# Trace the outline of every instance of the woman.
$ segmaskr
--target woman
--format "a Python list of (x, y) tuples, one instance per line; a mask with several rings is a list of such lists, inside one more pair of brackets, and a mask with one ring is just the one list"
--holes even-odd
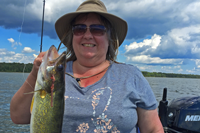
[[(149, 85), (139, 70), (134, 66), (115, 62), (117, 50), (122, 43), (127, 33), (127, 25), (125, 21), (118, 17), (108, 13), (103, 3), (98, 0), (87, 0), (80, 5), (76, 12), (67, 14), (58, 19), (55, 25), (57, 33), (62, 42), (66, 45), (68, 57), (65, 80), (66, 84), (65, 101), (65, 107), (62, 132), (94, 132), (133, 133), (137, 133), (137, 127), (139, 127), (141, 133), (159, 133), (164, 132), (158, 116), (157, 109), (157, 102)], [(32, 70), (27, 79), (27, 82), (25, 82), (12, 99), (10, 108), (11, 118), (14, 123), (21, 123), (25, 124), (30, 122), (30, 106), (32, 98), (32, 95), (23, 95), (23, 94), (34, 90), (30, 86), (35, 86), (36, 77), (44, 52), (42, 52), (34, 61), (34, 65)]]

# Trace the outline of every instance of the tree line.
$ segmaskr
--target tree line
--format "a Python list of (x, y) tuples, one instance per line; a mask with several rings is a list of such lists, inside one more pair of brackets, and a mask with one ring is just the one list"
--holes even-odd
[[(33, 64), (31, 63), (26, 64), (22, 63), (7, 63), (3, 62), (2, 64), (0, 61), (0, 72), (21, 72), (30, 73), (32, 69)], [(150, 72), (142, 71), (142, 74), (146, 77), (163, 77), (178, 78), (200, 78), (200, 75), (186, 74), (182, 74), (168, 73), (154, 72)]]
[(31, 72), (33, 64), (31, 63), (26, 64), (22, 63), (8, 63), (2, 62), (4, 63), (0, 63), (0, 72), (23, 72), (27, 73)]
[(178, 78), (200, 78), (200, 75), (186, 74), (182, 74), (168, 73), (154, 72), (148, 72), (144, 71), (142, 72), (145, 77), (163, 77)]

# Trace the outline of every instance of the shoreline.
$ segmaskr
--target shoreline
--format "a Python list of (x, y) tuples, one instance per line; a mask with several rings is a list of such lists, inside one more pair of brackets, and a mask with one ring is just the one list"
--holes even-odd
[[(162, 73), (162, 74), (166, 74), (165, 76), (162, 76), (156, 75), (157, 74), (161, 74), (161, 73), (151, 72), (152, 73), (149, 72), (144, 72), (147, 73), (151, 73), (149, 74), (154, 73), (152, 74), (156, 74), (154, 75), (150, 76), (144, 74), (144, 73), (143, 71), (142, 73), (145, 78), (148, 77), (155, 78), (153, 77), (158, 78), (188, 78), (192, 79), (190, 78), (195, 79), (200, 79), (200, 75), (185, 74), (181, 74), (167, 73)], [(0, 73), (23, 73), (21, 74), (26, 73), (27, 74), (31, 72), (9, 72), (11, 71), (8, 72), (4, 71), (0, 71)], [(166, 76), (166, 75), (170, 74), (172, 76)]]

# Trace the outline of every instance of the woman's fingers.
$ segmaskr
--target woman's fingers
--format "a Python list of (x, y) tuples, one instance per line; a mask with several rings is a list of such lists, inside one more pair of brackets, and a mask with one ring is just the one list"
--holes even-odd
[(40, 66), (42, 62), (42, 59), (46, 52), (41, 52), (37, 57), (37, 59), (36, 57), (33, 63), (33, 67), (31, 72), (34, 77), (36, 77)]

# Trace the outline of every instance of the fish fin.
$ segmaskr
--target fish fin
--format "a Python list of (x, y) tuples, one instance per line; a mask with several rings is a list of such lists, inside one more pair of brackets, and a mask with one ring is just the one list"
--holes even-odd
[(40, 92), (42, 90), (36, 90), (38, 91), (27, 92), (29, 93), (24, 93), (24, 95), (36, 93), (34, 92)]
[(40, 92), (40, 96), (41, 98), (45, 98), (47, 92), (46, 91), (42, 89), (43, 90), (39, 90)]
[(34, 96), (33, 96), (30, 108), (30, 112), (32, 115), (32, 111), (34, 102)]

